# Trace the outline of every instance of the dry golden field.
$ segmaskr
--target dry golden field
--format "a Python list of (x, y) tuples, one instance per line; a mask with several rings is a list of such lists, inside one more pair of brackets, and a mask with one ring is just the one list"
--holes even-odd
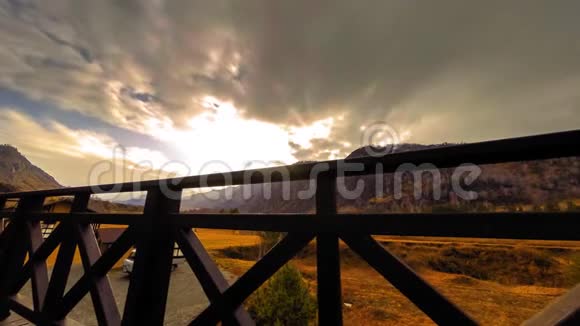
[[(232, 246), (255, 246), (260, 242), (260, 238), (258, 236), (250, 234), (243, 234), (235, 233), (229, 230), (211, 230), (201, 229), (196, 231), (196, 233), (205, 246), (207, 250), (217, 250)], [(58, 252), (58, 247), (49, 257), (46, 262), (50, 266), (54, 265)], [(77, 247), (74, 258), (74, 263), (80, 264), (81, 262), (80, 254)], [(123, 261), (129, 254), (129, 252), (124, 255), (122, 259), (117, 262), (116, 267), (120, 267)], [(103, 225), (101, 227), (120, 227), (114, 225)], [(119, 226), (124, 227), (126, 226)]]
[[(571, 242), (562, 243), (542, 241), (527, 241), (472, 239), (442, 239), (377, 237), (387, 248), (411, 266), (432, 285), (484, 325), (519, 325), (566, 291), (575, 282), (580, 282), (580, 251), (577, 243)], [(434, 324), (380, 275), (341, 243), (341, 252), (343, 300), (353, 306), (343, 308), (345, 325), (359, 325), (363, 319), (367, 325), (411, 325)], [(253, 259), (236, 257), (245, 252), (252, 252), (251, 248), (229, 248), (225, 250), (211, 250), (218, 263), (225, 270), (240, 275), (254, 264)], [(314, 254), (315, 243), (311, 244), (290, 262), (300, 269), (305, 279), (310, 285), (312, 293), (316, 293), (316, 262)], [(440, 272), (446, 268), (454, 268), (453, 272)], [(578, 267), (578, 274), (569, 272)], [(459, 257), (453, 256), (448, 253), (456, 253)], [(473, 255), (465, 259), (464, 254)]]
[[(475, 239), (406, 237), (394, 237), (378, 236), (377, 240), (412, 267), (426, 280), (481, 323), (487, 325), (517, 325), (529, 318), (563, 293), (576, 282), (580, 282), (580, 244), (573, 242), (529, 241)], [(430, 320), (383, 278), (341, 243), (342, 284), (344, 302), (353, 306), (343, 308), (345, 325), (359, 325), (362, 319), (366, 325), (412, 325), (433, 324)], [(236, 275), (241, 275), (255, 263), (260, 237), (249, 233), (241, 233), (228, 230), (213, 230), (201, 229), (196, 232), (202, 242), (221, 268)], [(302, 251), (291, 263), (298, 267), (311, 288), (312, 294), (316, 293), (316, 276), (315, 243), (313, 242)], [(48, 264), (53, 265), (56, 258), (56, 252), (49, 257)], [(80, 263), (78, 249), (74, 261)]]

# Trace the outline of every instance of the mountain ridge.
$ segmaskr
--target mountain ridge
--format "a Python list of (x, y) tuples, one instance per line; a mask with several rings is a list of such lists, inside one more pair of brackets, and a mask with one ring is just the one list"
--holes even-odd
[(24, 191), (35, 190), (41, 190), (59, 188), (63, 187), (56, 179), (46, 172), (29, 161), (24, 155), (20, 153), (16, 147), (6, 144), (0, 145), (0, 192)]
[[(394, 181), (393, 174), (383, 174), (382, 179), (372, 175), (345, 178), (344, 185), (347, 189), (354, 189), (361, 180), (366, 184), (365, 188), (356, 199), (347, 199), (337, 196), (337, 202), (340, 210), (354, 212), (369, 211), (378, 213), (389, 212), (428, 212), (445, 205), (445, 209), (455, 209), (460, 207), (477, 210), (509, 205), (516, 207), (549, 205), (555, 207), (554, 198), (563, 198), (574, 203), (580, 203), (580, 161), (578, 157), (480, 166), (482, 174), (469, 188), (478, 193), (478, 199), (474, 201), (467, 201), (460, 199), (451, 186), (452, 169), (438, 169), (441, 176), (441, 195), (439, 199), (434, 198), (433, 176), (426, 174), (421, 187), (424, 195), (420, 198), (414, 198), (413, 182), (411, 173), (403, 175), (403, 195), (399, 198), (393, 195)], [(311, 182), (304, 180), (285, 184), (281, 182), (269, 184), (268, 188), (261, 184), (254, 184), (215, 189), (202, 193), (194, 193), (183, 198), (181, 207), (182, 211), (216, 212), (233, 210), (245, 213), (314, 213), (314, 198), (300, 199), (298, 194), (309, 188)], [(9, 145), (0, 145), (0, 192), (36, 190), (63, 187), (51, 176), (33, 164), (14, 147)], [(353, 151), (346, 159), (367, 156), (372, 153), (394, 153), (421, 150), (454, 145), (445, 143), (431, 145), (409, 144), (401, 144), (391, 148), (371, 146), (363, 146)], [(118, 205), (134, 206), (143, 206), (145, 198), (137, 198), (127, 201), (117, 201)], [(377, 195), (374, 191), (379, 180), (386, 191)], [(284, 192), (290, 196), (289, 200), (283, 199)]]
[[(24, 155), (20, 153), (16, 147), (5, 144), (0, 146), (0, 193), (64, 188), (56, 179), (46, 172), (29, 161)], [(96, 198), (90, 199), (88, 207), (95, 212), (108, 213), (137, 213), (143, 209), (141, 207), (112, 202)], [(53, 198), (45, 203), (52, 201), (73, 201), (70, 197)]]
[[(440, 198), (434, 197), (433, 176), (428, 173), (422, 173), (421, 198), (414, 198), (413, 174), (404, 173), (402, 180), (402, 193), (399, 199), (394, 195), (395, 181), (394, 173), (387, 173), (378, 178), (371, 175), (344, 178), (344, 187), (349, 190), (355, 189), (361, 180), (366, 185), (360, 195), (353, 199), (347, 199), (337, 194), (337, 204), (341, 212), (370, 212), (374, 213), (397, 212), (432, 212), (438, 210), (459, 211), (463, 210), (484, 211), (507, 209), (533, 210), (549, 208), (553, 209), (562, 204), (556, 198), (565, 198), (567, 206), (576, 206), (580, 201), (580, 157), (565, 158), (536, 161), (517, 162), (476, 166), (481, 170), (481, 174), (466, 190), (477, 192), (477, 200), (465, 200), (456, 193), (451, 181), (454, 169), (437, 169), (441, 177)], [(296, 194), (309, 188), (309, 181), (291, 181), (289, 185), (290, 200), (284, 200), (282, 194), (287, 191), (282, 183), (272, 183), (267, 190), (262, 184), (247, 185), (215, 190), (190, 196), (182, 200), (182, 210), (211, 212), (218, 211), (236, 210), (242, 213), (313, 213), (315, 208), (314, 198), (298, 199)], [(451, 143), (433, 144), (435, 145), (401, 144), (391, 148), (372, 146), (364, 146), (353, 151), (346, 159), (358, 158), (375, 153), (395, 153), (430, 149), (455, 145)], [(377, 184), (382, 185), (383, 193), (376, 194)], [(265, 198), (266, 193), (270, 193), (270, 198)]]

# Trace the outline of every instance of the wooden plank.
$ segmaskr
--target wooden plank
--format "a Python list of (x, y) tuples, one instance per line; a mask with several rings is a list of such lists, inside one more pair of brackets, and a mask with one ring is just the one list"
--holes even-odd
[(5, 204), (7, 200), (7, 198), (0, 198), (0, 234), (2, 234), (4, 230), (4, 216), (2, 213), (3, 209), (4, 211)]
[[(26, 256), (26, 241), (24, 238), (16, 237), (10, 244), (2, 261), (3, 267), (0, 271), (0, 320), (6, 319), (10, 314), (10, 303), (11, 297), (10, 292), (10, 288), (17, 276), (17, 273), (24, 263)], [(14, 225), (14, 230), (24, 232), (24, 225), (20, 224), (21, 225)]]
[(51, 234), (38, 248), (30, 257), (24, 266), (17, 274), (16, 281), (11, 286), (10, 295), (16, 294), (26, 283), (30, 279), (32, 275), (33, 266), (36, 262), (41, 261), (45, 261), (52, 253), (58, 246), (62, 238), (63, 233), (63, 229), (59, 226)]
[[(330, 219), (315, 219), (313, 214), (170, 214), (166, 217), (174, 224), (181, 227), (284, 232), (357, 232), (369, 234), (444, 237), (551, 240), (580, 241), (580, 233), (575, 231), (580, 227), (580, 212), (525, 212), (506, 212), (504, 213), (403, 213), (381, 214), (339, 214)], [(96, 214), (92, 213), (50, 214), (39, 214), (38, 218), (49, 219), (57, 216), (56, 220), (77, 220), (84, 223), (127, 224), (137, 225), (145, 223), (140, 214)], [(0, 234), (0, 243), (4, 241)], [(522, 228), (524, 222), (526, 227)]]
[(522, 324), (522, 326), (545, 326), (568, 325), (580, 325), (580, 284), (577, 285), (562, 296), (558, 298), (546, 308)]
[(115, 264), (131, 247), (134, 243), (134, 228), (130, 226), (111, 246), (85, 273), (70, 289), (59, 303), (58, 308), (50, 318), (58, 320), (65, 318), (66, 316), (90, 290), (94, 284), (95, 280), (99, 280), (106, 277), (107, 273)]
[(126, 300), (122, 325), (143, 325), (147, 324), (162, 325), (164, 321), (165, 310), (172, 266), (172, 260), (174, 244), (173, 233), (173, 228), (166, 219), (167, 214), (179, 212), (181, 192), (174, 194), (175, 198), (170, 198), (160, 189), (148, 190), (142, 219), (149, 223), (135, 226), (137, 231), (136, 252), (132, 274)]
[[(63, 225), (64, 236), (58, 252), (55, 264), (53, 268), (51, 278), (47, 290), (45, 304), (43, 311), (47, 316), (50, 316), (50, 312), (54, 311), (61, 300), (62, 300), (73, 261), (76, 248), (75, 236), (71, 225)], [(59, 320), (46, 321), (52, 323), (58, 323)]]
[[(222, 293), (226, 291), (229, 286), (227, 281), (215, 263), (211, 258), (203, 246), (201, 242), (191, 229), (182, 229), (177, 231), (176, 239), (187, 261), (197, 278), (210, 302), (214, 302), (220, 298)], [(255, 324), (250, 315), (240, 306), (234, 312), (235, 323), (241, 325), (253, 325)], [(231, 320), (228, 324), (232, 323)]]
[(411, 300), (414, 304), (431, 318), (435, 322), (440, 325), (478, 325), (475, 321), (441, 294), (424, 280), (402, 261), (394, 256), (368, 235), (354, 234), (346, 234), (341, 234), (342, 240), (355, 252), (366, 261), (405, 296)]
[(0, 321), (0, 326), (22, 326), (33, 325), (33, 324), (21, 316), (20, 316), (14, 312), (12, 315), (5, 320), (4, 321)]
[[(63, 228), (63, 240), (59, 249), (57, 257), (47, 291), (45, 305), (43, 312), (45, 316), (51, 316), (51, 312), (54, 312), (58, 304), (63, 298), (74, 257), (76, 247), (75, 234), (72, 222), (68, 221), (64, 221), (58, 225)], [(78, 212), (85, 211), (88, 205), (90, 197), (89, 195), (82, 194), (75, 196), (71, 208), (71, 212)], [(62, 323), (62, 320), (45, 320), (46, 323)]]
[(30, 322), (38, 325), (39, 323), (38, 313), (33, 310), (29, 308), (19, 301), (15, 299), (11, 299), (10, 302), (10, 309)]
[(361, 214), (339, 214), (330, 219), (316, 219), (314, 214), (174, 214), (170, 216), (176, 225), (192, 228), (201, 228), (268, 231), (281, 232), (332, 232), (336, 233), (351, 232), (379, 235), (480, 238), (580, 241), (580, 212), (565, 212), (563, 213), (450, 213), (446, 214), (426, 213)]
[[(16, 231), (16, 227), (15, 227), (14, 223), (9, 223), (6, 227), (4, 231), (0, 234), (0, 255), (3, 255), (4, 253), (8, 248), (8, 244), (13, 238)], [(2, 256), (0, 256), (0, 259), (2, 259)]]
[(30, 214), (29, 220), (42, 220), (48, 223), (54, 223), (60, 221), (68, 221), (78, 223), (106, 224), (119, 225), (140, 224), (144, 223), (141, 213), (126, 213), (122, 214), (104, 213), (77, 212), (65, 213), (54, 213), (34, 212)]
[[(12, 222), (14, 228), (10, 238), (11, 242), (6, 245), (7, 251), (2, 258), (4, 267), (0, 272), (0, 320), (7, 318), (10, 313), (11, 288), (14, 281), (16, 281), (19, 275), (18, 273), (23, 267), (27, 251), (32, 252), (37, 249), (36, 245), (40, 246), (43, 239), (40, 233), (40, 242), (31, 238), (31, 229), (26, 219), (29, 212), (37, 210), (42, 206), (44, 199), (43, 197), (34, 196), (21, 199), (15, 211), (16, 215)], [(41, 307), (44, 296), (42, 280), (42, 267), (33, 263), (33, 268), (35, 280), (33, 283), (33, 294), (35, 298), (35, 307)]]
[[(48, 323), (44, 320), (39, 318), (43, 317), (40, 316), (31, 309), (26, 306), (32, 305), (32, 300), (28, 297), (20, 295), (16, 295), (11, 298), (11, 307), (14, 311), (10, 317), (5, 321), (9, 325), (14, 326), (35, 325), (48, 325), (79, 326), (83, 325), (74, 320), (67, 318), (63, 320), (59, 323)], [(0, 326), (5, 325), (4, 322), (0, 322)]]
[[(32, 296), (35, 312), (40, 312), (43, 310), (44, 302), (48, 285), (48, 271), (46, 261), (36, 259), (31, 261), (31, 280)], [(29, 237), (29, 257), (32, 257), (42, 244), (44, 240), (41, 229), (40, 222), (33, 222), (27, 221), (26, 224)]]
[(22, 316), (27, 320), (35, 324), (39, 324), (40, 320), (38, 317), (38, 313), (33, 310), (29, 308), (24, 304), (15, 298), (11, 298), (10, 301), (10, 309), (17, 313), (18, 315)]
[[(316, 247), (317, 263), (317, 286), (318, 308), (318, 321), (319, 325), (342, 325), (342, 297), (341, 284), (340, 261), (338, 235), (335, 233), (322, 232), (317, 235)], [(317, 177), (316, 196), (316, 215), (315, 219), (330, 222), (334, 220), (337, 211), (336, 206), (336, 176), (330, 173), (323, 173)]]
[(317, 278), (318, 316), (318, 325), (342, 325), (342, 301), (341, 280), (339, 250), (339, 242), (336, 234), (321, 233), (316, 236)]
[(290, 233), (276, 245), (261, 259), (244, 274), (232, 285), (216, 300), (191, 322), (190, 325), (204, 326), (207, 325), (214, 325), (220, 321), (225, 315), (230, 313), (239, 307), (247, 297), (251, 294), (285, 264), (300, 250), (310, 242), (314, 238), (314, 234), (296, 233)]
[[(119, 325), (121, 320), (119, 312), (109, 280), (106, 273), (100, 277), (91, 278), (90, 287), (90, 293), (97, 319), (100, 325)], [(92, 267), (101, 256), (101, 254), (95, 234), (90, 224), (82, 223), (84, 224), (73, 224), (72, 226), (77, 242), (83, 266), (86, 274), (90, 273)]]

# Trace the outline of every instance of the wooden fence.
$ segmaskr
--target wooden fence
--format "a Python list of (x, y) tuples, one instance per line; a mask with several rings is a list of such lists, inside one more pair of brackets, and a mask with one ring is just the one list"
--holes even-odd
[[(209, 299), (210, 305), (197, 316), (192, 316), (191, 325), (230, 324), (252, 325), (253, 321), (241, 303), (308, 243), (316, 238), (318, 314), (319, 325), (342, 325), (339, 239), (344, 242), (438, 324), (459, 325), (477, 324), (475, 320), (435, 289), (410, 268), (371, 237), (376, 234), (417, 236), (568, 240), (580, 240), (580, 217), (578, 213), (527, 213), (379, 214), (337, 214), (336, 181), (338, 176), (351, 176), (393, 172), (403, 163), (421, 164), (430, 163), (440, 168), (452, 168), (464, 163), (486, 164), (580, 156), (580, 130), (566, 132), (470, 144), (347, 160), (338, 160), (246, 171), (131, 183), (0, 194), (0, 208), (8, 200), (19, 200), (15, 211), (1, 213), (11, 220), (0, 236), (0, 318), (6, 318), (12, 310), (35, 324), (57, 324), (63, 320), (86, 294), (90, 293), (99, 325), (163, 325), (174, 244), (178, 244)], [(310, 180), (316, 184), (316, 214), (179, 214), (182, 189), (289, 181)], [(204, 228), (285, 232), (286, 236), (230, 287), (194, 232), (191, 228)], [(91, 194), (110, 192), (147, 191), (143, 214), (103, 214), (86, 212)], [(124, 311), (118, 311), (107, 274), (119, 259), (133, 247), (137, 249)], [(121, 224), (130, 226), (107, 251), (101, 254), (91, 224)], [(46, 197), (74, 196), (70, 213), (44, 213), (41, 208)], [(80, 252), (85, 273), (69, 290), (65, 290), (76, 246)], [(558, 324), (579, 323), (580, 302), (562, 308)], [(16, 295), (30, 278), (32, 282), (33, 310), (18, 301)], [(52, 275), (49, 279), (46, 259), (59, 247)], [(47, 239), (42, 238), (41, 223), (58, 223)], [(358, 164), (361, 168), (354, 171), (345, 169), (346, 164)]]

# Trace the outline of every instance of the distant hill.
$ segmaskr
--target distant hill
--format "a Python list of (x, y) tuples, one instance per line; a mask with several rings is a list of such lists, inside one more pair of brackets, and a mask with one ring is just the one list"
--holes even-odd
[[(289, 185), (290, 200), (283, 200), (282, 194), (287, 186), (280, 183), (273, 183), (270, 187), (270, 199), (264, 199), (265, 192), (269, 191), (261, 184), (238, 186), (227, 189), (213, 190), (205, 193), (195, 194), (185, 198), (182, 202), (182, 211), (215, 211), (237, 209), (241, 212), (264, 213), (301, 213), (314, 212), (315, 199), (298, 199), (298, 192), (308, 189), (309, 181), (292, 181)], [(357, 149), (347, 156), (347, 159), (367, 156), (371, 153), (393, 153), (413, 151), (446, 146), (451, 144), (428, 145), (412, 144), (401, 144), (395, 147), (364, 146)], [(363, 176), (347, 180), (348, 184), (353, 183), (348, 189), (353, 189), (355, 180), (367, 179), (374, 188), (374, 176)], [(369, 194), (363, 193), (357, 205), (363, 206), (368, 204), (368, 200), (373, 197)], [(294, 164), (314, 163), (312, 161), (302, 161)], [(345, 201), (339, 200), (339, 204)], [(230, 195), (226, 196), (229, 191)]]
[(22, 191), (48, 189), (58, 188), (62, 187), (52, 176), (33, 164), (14, 147), (7, 145), (0, 145), (0, 192)]
[[(14, 147), (9, 145), (0, 145), (0, 192), (11, 192), (63, 188), (53, 177), (38, 167), (34, 165)], [(116, 203), (98, 199), (91, 199), (89, 203), (89, 208), (95, 212), (104, 213), (139, 213), (143, 208), (135, 205)], [(57, 200), (53, 197), (52, 200)]]
[(430, 149), (451, 146), (457, 144), (448, 143), (427, 145), (410, 143), (403, 143), (396, 146), (390, 147), (372, 146), (372, 145), (360, 147), (349, 154), (345, 159), (351, 159), (363, 157), (368, 156), (374, 153), (381, 154), (385, 154), (398, 153)]
[(18, 188), (12, 185), (8, 184), (0, 183), (0, 193), (5, 192), (13, 192), (18, 191)]
[[(424, 196), (416, 200), (413, 195), (413, 183), (409, 173), (403, 179), (403, 197), (398, 199), (393, 196), (394, 181), (393, 174), (384, 174), (381, 179), (374, 176), (349, 177), (345, 179), (346, 189), (354, 189), (358, 181), (364, 180), (365, 188), (356, 199), (348, 200), (339, 196), (337, 200), (341, 212), (419, 212), (476, 210), (480, 211), (504, 209), (513, 210), (557, 209), (559, 205), (577, 206), (580, 202), (580, 157), (481, 166), (483, 174), (466, 189), (477, 192), (479, 198), (474, 201), (467, 202), (459, 198), (453, 191), (450, 181), (453, 169), (440, 169), (442, 179), (441, 198), (433, 199), (432, 177), (427, 173), (422, 188)], [(216, 212), (235, 209), (243, 213), (305, 213), (314, 211), (314, 198), (300, 200), (298, 194), (309, 187), (309, 181), (295, 181), (288, 184), (278, 183), (271, 184), (269, 189), (261, 184), (238, 186), (184, 196), (181, 209), (185, 211)], [(56, 188), (62, 187), (54, 178), (30, 162), (12, 146), (0, 145), (0, 192), (6, 192)], [(95, 211), (108, 212), (134, 212), (144, 204), (144, 198), (137, 198), (125, 202), (115, 203), (104, 201), (91, 201), (92, 207)], [(426, 145), (411, 144), (402, 144), (387, 152), (405, 152), (447, 146), (453, 144)], [(369, 151), (384, 152), (386, 148), (368, 147), (361, 147), (350, 154), (347, 158), (355, 158), (368, 155)], [(385, 193), (377, 195), (375, 189), (380, 179)], [(290, 200), (283, 200), (283, 194), (288, 187)], [(268, 192), (270, 199), (265, 199)]]
[[(393, 198), (394, 178), (393, 174), (384, 174), (381, 179), (374, 176), (348, 177), (345, 181), (346, 189), (355, 189), (357, 182), (364, 180), (365, 187), (360, 196), (355, 199), (336, 198), (341, 212), (370, 212), (374, 213), (395, 212), (473, 211), (508, 210), (540, 210), (563, 209), (563, 205), (576, 205), (580, 198), (580, 157), (558, 159), (486, 165), (481, 166), (482, 174), (475, 182), (465, 189), (477, 192), (478, 196), (477, 200), (469, 201), (462, 200), (453, 191), (451, 184), (452, 169), (440, 169), (442, 181), (440, 199), (433, 199), (433, 180), (429, 174), (424, 175), (422, 188), (424, 196), (416, 200), (413, 195), (413, 180), (408, 172), (403, 178), (403, 196), (399, 199)], [(298, 199), (297, 192), (307, 189), (309, 185), (307, 181), (294, 181), (289, 184), (290, 201), (281, 199), (284, 189), (283, 183), (275, 183), (270, 186), (270, 199), (264, 199), (265, 188), (261, 184), (233, 187), (190, 196), (182, 201), (182, 210), (215, 211), (237, 209), (243, 213), (304, 213), (313, 212), (315, 206), (314, 199)], [(394, 153), (420, 150), (453, 145), (445, 143), (436, 145), (402, 144), (392, 149), (373, 147), (362, 147), (352, 152), (347, 158), (355, 158), (368, 156), (369, 151)], [(378, 179), (382, 181), (384, 193), (378, 195), (375, 191)], [(226, 198), (226, 192), (230, 192), (230, 196)]]

